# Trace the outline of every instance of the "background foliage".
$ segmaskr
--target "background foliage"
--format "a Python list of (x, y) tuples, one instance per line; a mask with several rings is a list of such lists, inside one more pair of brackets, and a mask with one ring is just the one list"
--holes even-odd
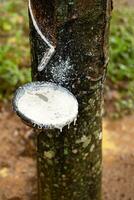
[(29, 64), (29, 52), (28, 31), (28, 20), (26, 7), (23, 1), (17, 1), (12, 0), (8, 1), (2, 1), (0, 4), (0, 98), (1, 100), (5, 99), (10, 98), (13, 92), (19, 85), (24, 83), (30, 80), (30, 68), (28, 68)]
[[(0, 98), (2, 101), (6, 99), (10, 99), (13, 92), (18, 86), (26, 82), (30, 81), (30, 59), (29, 52), (28, 29), (28, 21), (27, 6), (25, 2), (18, 0), (16, 1), (12, 0), (6, 0), (0, 1)], [(110, 51), (110, 62), (108, 70), (107, 82), (106, 87), (106, 103), (111, 102), (112, 110), (114, 107), (114, 116), (118, 116), (123, 114), (132, 112), (134, 109), (134, 72), (134, 30), (133, 21), (134, 9), (122, 8), (118, 10), (114, 10), (111, 23)]]
[(113, 100), (115, 108), (117, 112), (117, 116), (126, 113), (126, 114), (134, 111), (134, 30), (133, 21), (134, 9), (129, 7), (130, 8), (123, 8), (125, 7), (119, 9), (114, 11), (113, 14), (111, 24), (110, 48), (110, 61), (108, 69), (108, 76), (107, 80), (108, 84), (107, 83), (108, 87), (111, 91), (114, 91)]

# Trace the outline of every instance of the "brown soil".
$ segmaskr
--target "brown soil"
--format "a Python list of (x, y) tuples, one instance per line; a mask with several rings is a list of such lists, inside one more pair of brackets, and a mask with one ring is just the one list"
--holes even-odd
[(34, 157), (33, 144), (31, 139), (30, 139), (32, 131), (24, 125), (23, 124), (11, 111), (6, 111), (4, 110), (0, 112), (0, 200), (35, 200), (36, 198), (36, 165)]
[(134, 200), (134, 146), (134, 115), (130, 115), (132, 116), (127, 116), (122, 119), (114, 121), (113, 121), (106, 119), (104, 121), (104, 125), (103, 152), (103, 194), (104, 200)]
[[(7, 111), (3, 109), (0, 113), (0, 131), (1, 129), (0, 136), (0, 189), (0, 200), (36, 200), (36, 167), (34, 147), (31, 137), (33, 136), (31, 129), (27, 128), (11, 111)], [(134, 153), (133, 149), (134, 143), (133, 136), (134, 138), (134, 128), (133, 124), (134, 118), (134, 114), (133, 116), (124, 117), (124, 118), (116, 121), (112, 121), (107, 119), (104, 120), (104, 124), (103, 153), (103, 200), (134, 200)]]
[(134, 6), (134, 0), (113, 0), (115, 8), (117, 8), (121, 5), (132, 6)]

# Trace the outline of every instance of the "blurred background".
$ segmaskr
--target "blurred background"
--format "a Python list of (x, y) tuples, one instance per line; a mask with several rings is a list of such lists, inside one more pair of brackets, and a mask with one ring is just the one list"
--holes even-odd
[[(27, 5), (26, 1), (16, 0), (0, 0), (0, 131), (0, 200), (36, 200), (36, 181), (35, 162), (34, 155), (35, 157), (34, 147), (30, 139), (33, 135), (31, 130), (21, 123), (21, 122), (12, 112), (11, 105), (11, 101), (13, 93), (17, 87), (31, 80), (30, 73), (30, 58), (28, 32), (28, 22)], [(110, 45), (110, 60), (105, 88), (104, 128), (103, 149), (103, 200), (134, 200), (134, 140), (133, 142), (134, 134), (134, 62), (134, 0), (117, 0), (114, 4), (114, 8), (111, 22)]]

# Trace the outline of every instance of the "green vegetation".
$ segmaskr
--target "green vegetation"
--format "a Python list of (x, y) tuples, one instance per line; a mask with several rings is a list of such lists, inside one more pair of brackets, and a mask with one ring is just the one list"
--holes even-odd
[(111, 23), (111, 27), (110, 48), (110, 62), (108, 70), (108, 83), (110, 90), (114, 90), (118, 91), (118, 98), (114, 100), (117, 113), (120, 114), (128, 113), (132, 111), (134, 111), (134, 31), (133, 20), (132, 16), (134, 15), (134, 8), (121, 8), (120, 10), (116, 11), (113, 12), (113, 15)]
[(10, 97), (13, 92), (19, 85), (24, 83), (30, 80), (30, 66), (28, 69), (29, 61), (29, 53), (28, 28), (28, 24), (26, 8), (23, 1), (17, 1), (11, 0), (9, 1), (3, 1), (0, 5), (0, 59), (0, 99), (5, 99), (10, 98)]
[(111, 26), (111, 35), (110, 39), (111, 55), (111, 60), (109, 70), (109, 78), (114, 82), (126, 80), (130, 80), (129, 81), (134, 79), (134, 35), (133, 37), (134, 31), (133, 20), (132, 16), (134, 15), (134, 8), (133, 10), (123, 9), (123, 13), (122, 10), (114, 12), (113, 14)]
[[(30, 81), (30, 68), (28, 30), (28, 24), (27, 5), (22, 1), (7, 0), (9, 1), (1, 1), (0, 6), (0, 70), (0, 100), (9, 99), (14, 90), (20, 85), (26, 82)], [(116, 113), (128, 113), (134, 110), (134, 46), (134, 30), (133, 21), (134, 9), (130, 8), (122, 8), (119, 10), (113, 12), (113, 15), (111, 25), (110, 50), (110, 62), (108, 70), (108, 75), (107, 82), (108, 90), (107, 88), (106, 98), (107, 100), (107, 93), (114, 91), (119, 94), (111, 100)]]

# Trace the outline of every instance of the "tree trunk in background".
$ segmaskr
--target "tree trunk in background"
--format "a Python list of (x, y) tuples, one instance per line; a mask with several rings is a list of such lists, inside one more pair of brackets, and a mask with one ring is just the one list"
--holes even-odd
[(34, 28), (32, 21), (30, 16), (30, 35), (32, 62), (32, 76), (33, 80), (54, 82), (63, 86), (71, 91), (77, 98), (79, 105), (79, 114), (76, 126), (71, 124), (70, 128), (64, 127), (62, 133), (58, 130), (41, 131), (38, 135), (38, 169), (39, 191), (39, 200), (100, 200), (101, 196), (102, 148), (102, 104), (103, 84), (105, 77), (107, 62), (108, 33), (111, 9), (111, 0), (55, 0), (51, 1), (43, 0), (31, 0), (32, 8), (37, 24), (42, 32), (56, 48), (55, 53), (43, 71), (38, 72), (37, 68), (47, 48), (48, 48)]

